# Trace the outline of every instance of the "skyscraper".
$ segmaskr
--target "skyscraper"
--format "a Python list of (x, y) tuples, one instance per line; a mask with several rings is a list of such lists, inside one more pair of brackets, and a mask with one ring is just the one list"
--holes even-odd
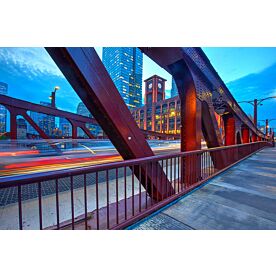
[[(43, 114), (40, 113), (39, 120), (39, 127), (49, 136), (51, 136), (55, 127), (55, 117), (51, 115)], [(51, 107), (51, 103), (47, 102), (40, 101), (40, 105)]]
[[(55, 127), (55, 116), (45, 114), (36, 112), (30, 111), (30, 116), (37, 125), (44, 131), (46, 135), (51, 136)], [(27, 129), (29, 134), (37, 134), (37, 132), (32, 126), (28, 124)], [(40, 105), (51, 107), (51, 103), (42, 101), (41, 100)]]
[(131, 108), (140, 107), (142, 103), (142, 80), (143, 58), (142, 52), (138, 48), (132, 47), (103, 47), (103, 57), (102, 59), (105, 66), (114, 83), (128, 107)]
[(171, 93), (171, 98), (177, 96), (178, 94), (178, 90), (175, 82), (172, 76), (172, 80)]
[(77, 107), (77, 114), (87, 117), (92, 117), (91, 113), (89, 111), (86, 106), (85, 106), (83, 102), (80, 102)]
[[(40, 115), (39, 113), (32, 111), (30, 111), (30, 116), (33, 121), (37, 124), (38, 124)], [(36, 130), (29, 124), (27, 124), (27, 132), (30, 134), (34, 134), (34, 135), (38, 134)]]
[[(7, 116), (7, 111), (5, 107), (1, 105), (0, 106), (0, 134), (6, 132)], [(9, 94), (8, 93), (8, 84), (4, 83), (5, 82), (0, 82), (0, 94), (5, 95)]]
[(59, 128), (61, 131), (62, 136), (65, 137), (70, 137), (72, 134), (72, 129), (71, 125), (67, 119), (60, 117), (59, 120)]
[[(90, 123), (86, 123), (86, 126), (94, 136), (99, 137), (99, 136), (103, 136), (103, 132), (100, 126), (99, 125), (95, 125)], [(80, 102), (77, 107), (77, 114), (87, 117), (93, 118), (93, 116), (92, 115), (84, 104), (83, 102)], [(80, 137), (86, 137), (86, 136), (82, 129), (78, 128), (77, 132), (77, 136)]]
[(15, 121), (17, 121), (17, 139), (26, 139), (27, 137), (27, 124), (25, 119), (23, 118), (19, 118)]

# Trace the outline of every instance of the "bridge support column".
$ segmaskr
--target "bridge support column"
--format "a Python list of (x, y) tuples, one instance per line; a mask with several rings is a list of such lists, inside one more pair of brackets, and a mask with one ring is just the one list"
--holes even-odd
[[(196, 97), (196, 90), (193, 78), (190, 70), (184, 61), (180, 59), (180, 61), (174, 63), (169, 66), (178, 89), (180, 100), (181, 128), (181, 152), (197, 150), (201, 149), (201, 103)], [(181, 163), (182, 167), (181, 171), (182, 179), (182, 183), (184, 182), (186, 186), (188, 186), (201, 180), (201, 157), (199, 154), (198, 156), (184, 157)]]
[(11, 108), (9, 108), (10, 116), (10, 137), (12, 140), (16, 140), (17, 138), (17, 124), (16, 117), (17, 115), (15, 111)]
[(225, 146), (227, 146), (236, 144), (236, 138), (235, 123), (235, 119), (233, 115), (231, 114), (227, 114), (223, 116), (225, 129)]
[(95, 137), (85, 125), (84, 123), (81, 127), (80, 125), (81, 128), (90, 139), (95, 139)]
[(256, 142), (257, 140), (257, 135), (254, 133), (252, 133), (252, 142)]
[(45, 132), (38, 126), (26, 112), (22, 112), (21, 114), (27, 121), (38, 133), (41, 137), (41, 138), (45, 139), (49, 139), (49, 138)]
[(72, 128), (72, 139), (77, 139), (77, 126), (73, 124), (71, 124)]
[[(214, 114), (210, 110), (207, 102), (203, 101), (202, 104), (202, 132), (206, 142), (208, 148), (211, 148), (218, 147), (222, 146), (222, 140), (220, 136), (218, 134), (220, 133), (218, 127), (218, 125)], [(225, 167), (226, 166), (226, 162), (225, 157), (222, 152), (211, 152), (211, 157), (215, 168), (217, 169), (221, 169)]]
[(242, 125), (242, 139), (243, 143), (249, 143), (250, 141), (249, 133), (249, 129), (248, 127), (244, 125), (243, 127)]
[(68, 121), (70, 122), (72, 129), (72, 139), (77, 139), (78, 135), (77, 137), (77, 129), (78, 127), (82, 129), (84, 132), (89, 138), (90, 139), (95, 139), (95, 137), (89, 130), (86, 126), (85, 123), (79, 122), (77, 122), (73, 120), (69, 119)]
[(242, 144), (240, 132), (238, 131), (236, 135), (236, 144)]

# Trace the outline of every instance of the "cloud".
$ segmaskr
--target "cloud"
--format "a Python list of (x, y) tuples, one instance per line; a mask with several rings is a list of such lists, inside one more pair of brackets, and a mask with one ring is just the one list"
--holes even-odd
[[(227, 86), (237, 101), (247, 101), (256, 99), (260, 99), (276, 95), (276, 84), (275, 80), (276, 72), (276, 62), (274, 64), (257, 73), (251, 74), (227, 83)], [(263, 102), (262, 106), (258, 106), (258, 115), (259, 119), (276, 118), (276, 100), (272, 99)], [(253, 114), (253, 107), (246, 103), (240, 104), (246, 113)]]
[(250, 100), (256, 98), (257, 99), (270, 96), (275, 95), (276, 89), (275, 77), (276, 75), (276, 62), (274, 64), (257, 73), (247, 75), (243, 77), (227, 83), (227, 85), (230, 90), (236, 98), (238, 100)]
[(54, 76), (63, 77), (61, 72), (48, 54), (44, 48), (36, 48), (30, 47), (26, 48), (22, 47), (12, 47), (8, 48), (0, 48), (0, 60), (1, 64), (7, 66), (9, 70), (12, 70), (12, 73), (16, 75), (25, 75), (31, 79), (40, 75), (50, 75)]
[(60, 89), (57, 94), (57, 103), (59, 108), (69, 111), (75, 112), (77, 103), (80, 101), (79, 97), (48, 54), (44, 48), (18, 48), (0, 48), (0, 80), (8, 84), (8, 94), (9, 96), (39, 104), (40, 101), (49, 101), (49, 96), (52, 90), (56, 86), (60, 86)]

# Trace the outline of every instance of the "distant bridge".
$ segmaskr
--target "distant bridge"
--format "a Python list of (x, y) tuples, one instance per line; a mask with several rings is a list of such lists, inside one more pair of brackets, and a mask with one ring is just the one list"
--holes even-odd
[[(0, 104), (7, 108), (10, 113), (10, 139), (17, 139), (17, 127), (16, 116), (20, 115), (35, 129), (41, 138), (46, 139), (51, 139), (27, 113), (29, 111), (65, 118), (71, 124), (72, 130), (72, 139), (77, 139), (77, 128), (82, 129), (89, 139), (94, 139), (98, 138), (94, 136), (86, 126), (87, 122), (89, 124), (98, 125), (97, 121), (93, 118), (88, 117), (73, 113), (65, 111), (55, 108), (41, 105), (3, 95), (0, 95)], [(168, 139), (180, 139), (180, 135), (174, 134), (159, 133), (157, 132), (142, 130), (143, 135), (148, 138), (148, 137), (167, 140)], [(56, 140), (59, 137), (55, 137)]]
[[(201, 48), (191, 47), (139, 48), (149, 57), (172, 75), (176, 83), (180, 100), (181, 134), (181, 152), (173, 155), (155, 156), (145, 137), (154, 134), (139, 128), (94, 48), (65, 47), (46, 49), (68, 81), (125, 161), (58, 172), (41, 173), (33, 177), (23, 175), (0, 182), (0, 188), (15, 188), (18, 196), (19, 228), (23, 227), (21, 186), (29, 184), (37, 186), (38, 192), (38, 220), (40, 230), (51, 226), (43, 224), (43, 208), (48, 208), (48, 213), (56, 214), (56, 223), (52, 228), (59, 228), (112, 229), (122, 228), (144, 217), (190, 191), (231, 166), (266, 147), (271, 146), (274, 135), (266, 136), (258, 129), (241, 108), (215, 70)], [(11, 128), (12, 138), (16, 140), (16, 116), (21, 115), (45, 138), (45, 134), (40, 130), (26, 112), (30, 110), (68, 118), (76, 132), (76, 125), (86, 131), (84, 119), (77, 115), (66, 114), (52, 108), (31, 104), (17, 100), (12, 101), (9, 97), (1, 96), (2, 101), (11, 114)], [(59, 213), (59, 182), (65, 180), (70, 189), (68, 200), (62, 208), (68, 215), (61, 221)], [(50, 181), (56, 192), (52, 200), (52, 207), (43, 205), (42, 196), (43, 183)], [(221, 116), (223, 123), (223, 133), (219, 130), (215, 113)], [(201, 149), (202, 133), (209, 149)], [(79, 203), (76, 211), (75, 196)], [(78, 189), (73, 188), (77, 181)]]

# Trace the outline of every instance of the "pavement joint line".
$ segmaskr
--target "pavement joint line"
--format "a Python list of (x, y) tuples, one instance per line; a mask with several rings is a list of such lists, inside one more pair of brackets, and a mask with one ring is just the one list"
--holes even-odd
[(169, 217), (169, 218), (174, 220), (192, 229), (192, 230), (196, 230), (198, 229), (194, 228), (191, 226), (173, 217), (168, 214), (164, 213), (161, 213), (164, 215)]
[(132, 230), (153, 217), (167, 209), (181, 200), (188, 196), (207, 185), (212, 181), (217, 178), (229, 172), (229, 170), (230, 170), (241, 164), (241, 162), (246, 161), (253, 156), (254, 156), (258, 153), (262, 152), (262, 151), (267, 148), (265, 147), (249, 155), (241, 160), (237, 162), (232, 166), (228, 168), (212, 178), (208, 179), (208, 180), (197, 187), (191, 191), (168, 204), (158, 210), (154, 212), (148, 216), (129, 226), (124, 229), (127, 230)]
[(271, 196), (263, 194), (260, 193), (260, 192), (253, 190), (238, 186), (234, 185), (230, 183), (224, 182), (217, 183), (219, 182), (215, 183), (211, 183), (210, 185), (212, 185), (225, 188), (231, 190), (237, 191), (254, 195), (261, 197), (268, 198), (274, 200), (276, 199), (276, 196)]
[[(239, 213), (244, 214), (251, 217), (256, 217), (256, 214), (252, 214), (244, 210), (240, 210), (232, 206), (230, 206), (226, 204), (221, 202), (214, 201), (211, 203), (214, 203), (222, 206), (228, 209), (231, 209)], [(209, 200), (206, 200), (206, 198), (198, 198), (196, 199), (197, 203), (198, 201), (202, 203), (209, 204)], [(202, 215), (204, 215), (213, 220), (215, 220), (215, 218), (214, 217), (210, 217), (208, 213), (205, 213), (205, 209), (202, 209)], [(270, 221), (271, 222), (275, 222), (269, 218), (268, 218), (258, 215), (260, 217), (264, 220)]]
[[(251, 216), (256, 216), (255, 212), (254, 214), (253, 214), (247, 211), (243, 210), (239, 210), (232, 206), (226, 203), (224, 203), (213, 198), (213, 203), (221, 205), (225, 207), (229, 207), (243, 213), (247, 214)], [(257, 207), (250, 206), (250, 210), (252, 210), (254, 209), (262, 213), (263, 214), (258, 214), (258, 216), (266, 220), (268, 220), (272, 222), (274, 222), (275, 221), (271, 219), (263, 215), (268, 212), (260, 209), (257, 209)], [(208, 203), (208, 200), (207, 200), (203, 198), (202, 199), (198, 198), (197, 201), (199, 201), (203, 202)], [(238, 205), (244, 205), (243, 203), (239, 203), (238, 201)], [(225, 199), (221, 196), (217, 196), (220, 197), (223, 199)], [(230, 201), (232, 201), (231, 198)], [(235, 202), (234, 202), (232, 203), (237, 203)]]

